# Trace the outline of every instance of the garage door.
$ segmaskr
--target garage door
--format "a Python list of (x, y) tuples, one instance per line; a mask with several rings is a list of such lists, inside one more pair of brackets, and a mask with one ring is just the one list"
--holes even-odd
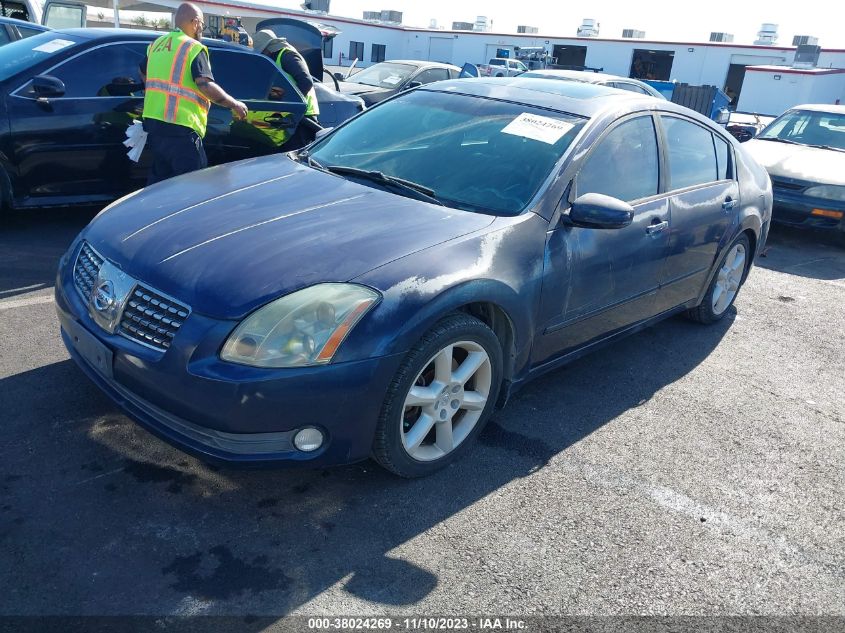
[(452, 59), (454, 42), (454, 38), (432, 37), (430, 40), (430, 46), (428, 58), (430, 61), (434, 61), (446, 63), (452, 63)]

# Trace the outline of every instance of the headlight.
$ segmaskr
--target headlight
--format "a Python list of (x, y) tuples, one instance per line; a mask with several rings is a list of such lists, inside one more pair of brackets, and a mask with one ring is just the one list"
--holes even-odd
[(228, 338), (220, 354), (222, 360), (255, 366), (276, 368), (320, 365), (330, 362), (342, 342), (355, 325), (379, 300), (380, 296), (376, 291), (362, 286), (342, 283), (325, 283), (306, 288), (272, 302), (247, 317)]
[(845, 186), (827, 185), (809, 187), (805, 192), (805, 195), (815, 197), (838, 201), (845, 201)]

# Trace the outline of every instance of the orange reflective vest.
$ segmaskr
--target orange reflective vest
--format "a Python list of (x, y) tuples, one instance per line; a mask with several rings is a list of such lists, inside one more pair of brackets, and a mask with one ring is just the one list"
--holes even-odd
[(195, 58), (204, 50), (208, 55), (208, 49), (202, 44), (177, 30), (160, 37), (148, 47), (147, 76), (145, 84), (145, 93), (143, 117), (181, 125), (192, 129), (201, 137), (205, 136), (210, 102), (200, 91), (192, 76), (191, 66)]

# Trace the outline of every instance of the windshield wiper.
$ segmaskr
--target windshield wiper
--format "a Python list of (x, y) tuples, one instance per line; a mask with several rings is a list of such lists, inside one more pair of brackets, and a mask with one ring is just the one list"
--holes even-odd
[(764, 140), (796, 145), (800, 145), (802, 144), (795, 141), (776, 137), (755, 137), (760, 140)]
[(313, 168), (317, 169), (321, 171), (328, 171), (324, 166), (317, 161), (311, 157), (309, 151), (305, 150), (300, 150), (294, 154), (296, 160), (300, 162), (305, 161), (307, 165)]
[(369, 180), (373, 182), (405, 191), (434, 204), (445, 206), (436, 196), (434, 190), (418, 183), (401, 178), (385, 174), (380, 171), (372, 171), (346, 166), (335, 165), (324, 167), (326, 171), (340, 175), (348, 175)]

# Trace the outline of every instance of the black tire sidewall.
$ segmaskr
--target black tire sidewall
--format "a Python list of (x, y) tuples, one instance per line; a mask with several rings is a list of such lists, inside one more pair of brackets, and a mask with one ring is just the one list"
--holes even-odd
[[(380, 464), (398, 475), (411, 478), (425, 476), (443, 468), (458, 459), (471, 447), (491, 416), (497, 399), (502, 377), (502, 357), (501, 344), (492, 330), (485, 324), (472, 316), (460, 314), (448, 317), (430, 329), (408, 353), (391, 384), (380, 415), (374, 443), (373, 456)], [(421, 462), (408, 455), (402, 443), (401, 434), (401, 417), (404, 411), (404, 403), (407, 395), (418, 375), (435, 355), (447, 345), (460, 341), (470, 341), (480, 344), (485, 350), (490, 360), (492, 372), (492, 379), (488, 400), (479, 420), (468, 436), (448, 455), (430, 462)]]

